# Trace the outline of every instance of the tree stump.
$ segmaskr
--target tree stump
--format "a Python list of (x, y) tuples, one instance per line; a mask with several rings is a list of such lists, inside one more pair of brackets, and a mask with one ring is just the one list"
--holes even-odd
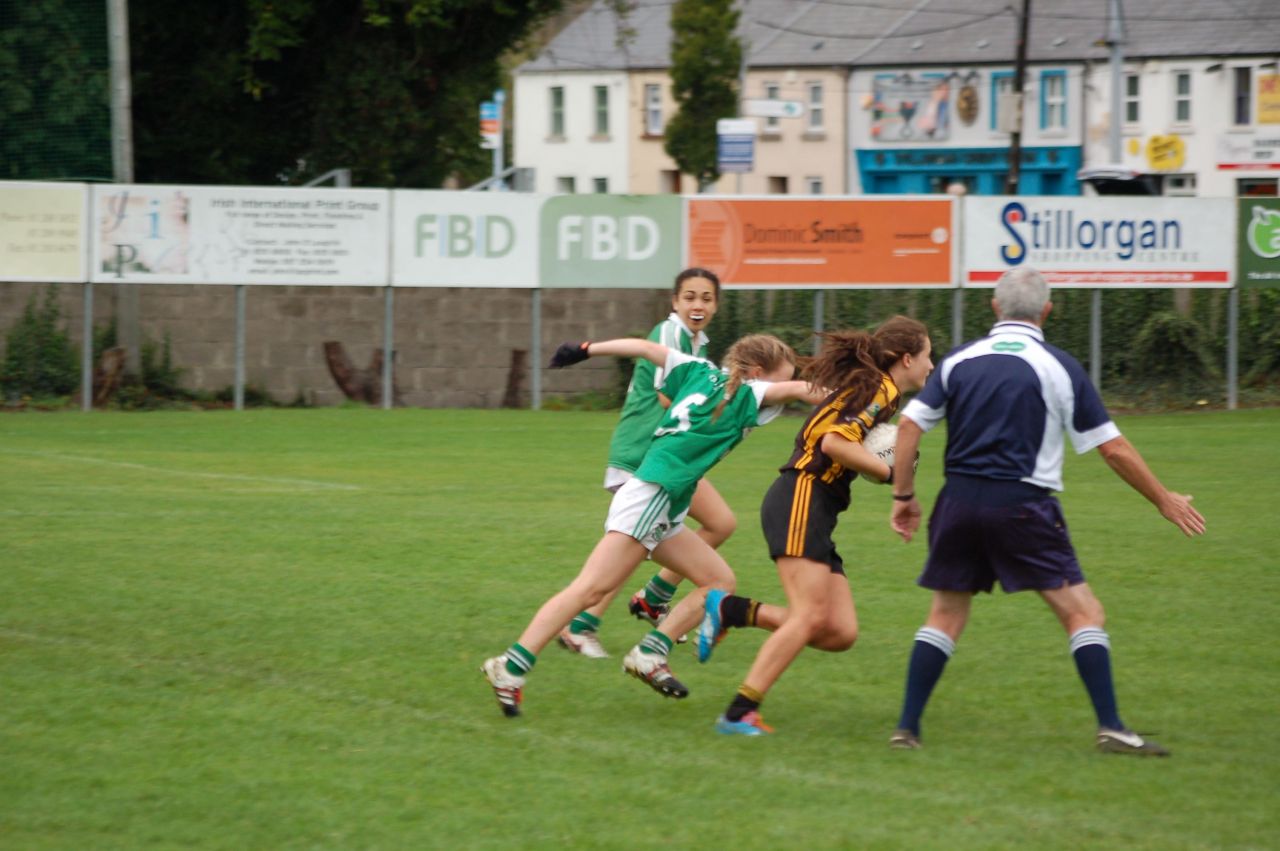
[(518, 408), (520, 391), (526, 371), (526, 364), (527, 350), (513, 349), (511, 353), (511, 360), (506, 388), (502, 404), (503, 408)]
[(103, 351), (100, 362), (94, 369), (93, 380), (93, 403), (95, 407), (103, 405), (111, 399), (119, 389), (124, 375), (126, 360), (126, 350), (122, 347), (113, 347)]
[[(337, 385), (348, 399), (373, 405), (380, 405), (382, 401), (384, 358), (383, 348), (374, 349), (369, 367), (361, 369), (354, 366), (345, 352), (343, 345), (336, 341), (327, 341), (323, 344), (326, 362), (331, 375)], [(396, 385), (393, 368), (392, 375), (392, 404), (396, 406), (402, 405), (401, 393)]]

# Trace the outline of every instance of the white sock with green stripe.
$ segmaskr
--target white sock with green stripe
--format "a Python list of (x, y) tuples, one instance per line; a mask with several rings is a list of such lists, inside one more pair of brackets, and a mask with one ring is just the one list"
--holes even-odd
[(505, 666), (509, 673), (516, 676), (523, 676), (529, 672), (536, 663), (536, 656), (518, 643), (514, 643), (505, 654), (506, 659)]
[(655, 574), (648, 582), (643, 590), (646, 601), (651, 605), (655, 606), (670, 602), (674, 595), (676, 587), (662, 579), (659, 574)]
[(666, 657), (672, 648), (673, 644), (672, 640), (657, 630), (652, 630), (642, 639), (638, 646), (642, 653)]

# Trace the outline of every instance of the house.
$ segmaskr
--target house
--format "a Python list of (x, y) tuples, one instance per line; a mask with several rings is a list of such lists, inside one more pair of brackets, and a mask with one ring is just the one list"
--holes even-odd
[[(788, 102), (788, 115), (757, 118), (752, 172), (723, 176), (712, 192), (745, 194), (933, 193), (951, 190), (995, 195), (1004, 191), (1013, 131), (1019, 132), (1021, 194), (1080, 194), (1079, 169), (1100, 163), (1158, 175), (1166, 195), (1276, 195), (1280, 166), (1280, 6), (1272, 0), (1088, 0), (1031, 8), (1021, 99), (1016, 95), (1017, 10), (1005, 0), (887, 0), (855, 4), (829, 0), (749, 0), (738, 29), (746, 47), (744, 107), (761, 100)], [(636, 2), (620, 17), (616, 4), (600, 0), (582, 14), (532, 60), (516, 70), (514, 101), (515, 164), (535, 169), (538, 192), (662, 193), (696, 191), (662, 149), (662, 128), (675, 110), (669, 81), (670, 3)], [(1113, 85), (1108, 38), (1113, 4), (1122, 8), (1124, 60), (1118, 78), (1120, 126), (1118, 157), (1111, 132)]]

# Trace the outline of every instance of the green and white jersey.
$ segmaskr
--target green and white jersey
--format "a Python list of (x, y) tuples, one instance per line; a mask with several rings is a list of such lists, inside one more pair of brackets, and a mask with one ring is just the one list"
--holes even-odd
[(783, 405), (763, 407), (763, 396), (770, 382), (756, 380), (744, 382), (718, 413), (729, 375), (710, 362), (672, 351), (665, 364), (667, 378), (662, 390), (672, 401), (654, 434), (654, 438), (635, 475), (637, 479), (659, 485), (670, 496), (672, 517), (687, 510), (698, 481), (754, 428), (769, 422), (781, 412)]
[[(620, 418), (612, 436), (607, 465), (633, 474), (643, 459), (664, 412), (656, 394), (666, 379), (665, 368), (659, 368), (649, 361), (642, 358), (637, 360), (627, 392)], [(679, 352), (700, 357), (706, 357), (708, 338), (701, 330), (695, 337), (674, 311), (668, 318), (654, 327), (647, 338)]]

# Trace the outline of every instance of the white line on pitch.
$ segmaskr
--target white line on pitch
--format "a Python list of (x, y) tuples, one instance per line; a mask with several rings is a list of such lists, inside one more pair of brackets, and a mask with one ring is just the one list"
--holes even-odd
[(16, 455), (22, 455), (60, 461), (67, 461), (105, 465), (156, 473), (185, 477), (280, 484), (322, 489), (349, 490), (353, 491), (362, 490), (360, 486), (346, 484), (291, 478), (218, 473), (172, 469), (135, 463), (59, 453), (20, 450), (0, 448), (0, 451)]

